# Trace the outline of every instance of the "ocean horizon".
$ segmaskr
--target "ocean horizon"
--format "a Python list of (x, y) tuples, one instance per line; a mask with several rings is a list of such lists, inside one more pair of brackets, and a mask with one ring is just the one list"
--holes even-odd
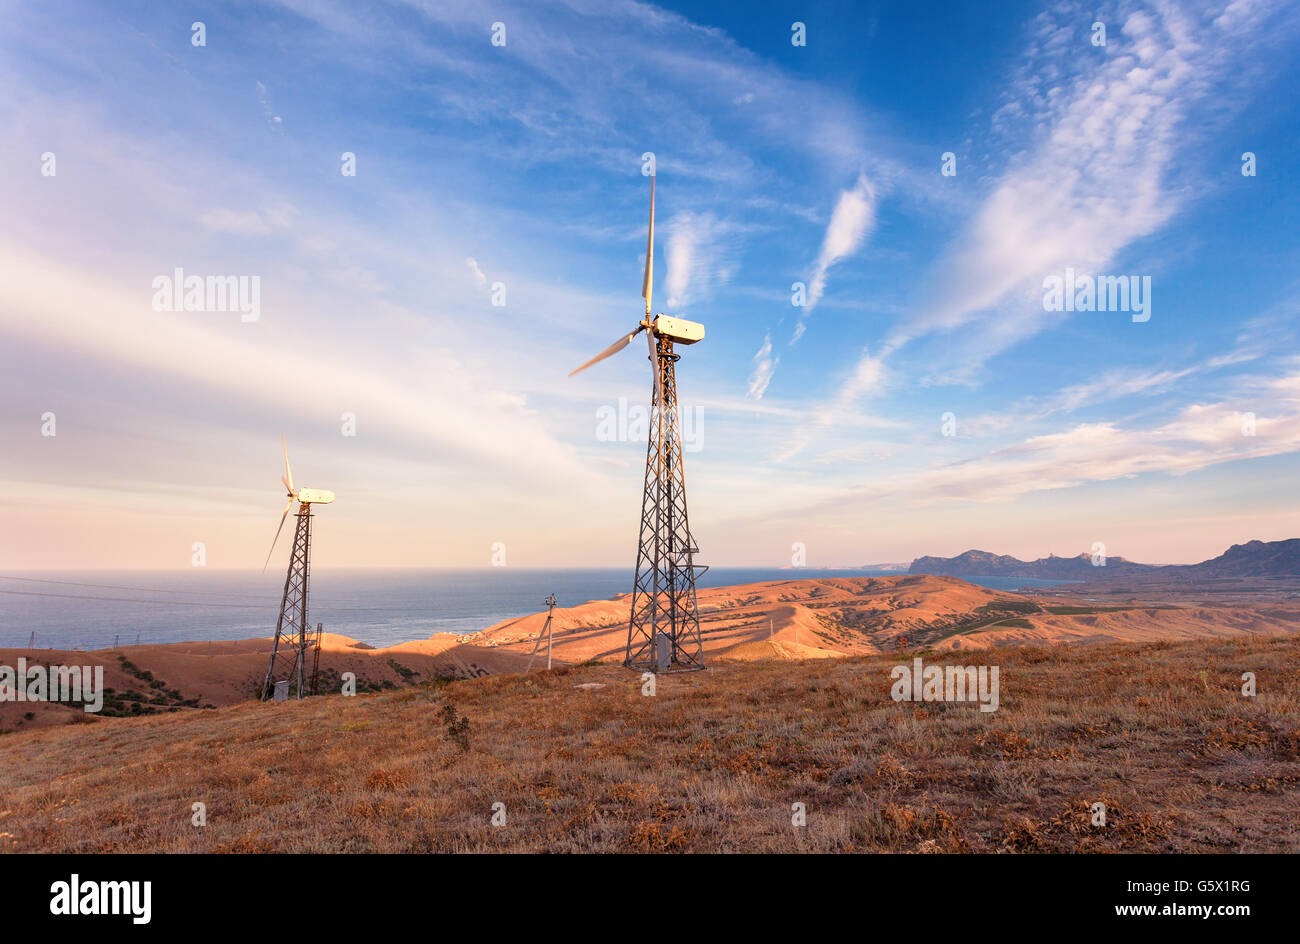
[[(191, 571), (107, 570), (85, 571), (13, 571), (0, 575), (0, 648), (26, 647), (34, 634), (36, 648), (93, 649), (139, 644), (229, 640), (273, 636), (284, 580), (283, 574), (197, 568)], [(544, 598), (553, 592), (562, 608), (631, 591), (633, 575), (630, 568), (488, 568), (426, 569), (318, 569), (311, 573), (309, 623), (380, 648), (445, 632), (465, 634), (544, 609)], [(776, 580), (877, 576), (901, 573), (875, 569), (756, 568), (712, 567), (696, 582), (699, 589)], [(969, 577), (968, 581), (999, 591), (1054, 585), (1061, 581), (1003, 577)]]

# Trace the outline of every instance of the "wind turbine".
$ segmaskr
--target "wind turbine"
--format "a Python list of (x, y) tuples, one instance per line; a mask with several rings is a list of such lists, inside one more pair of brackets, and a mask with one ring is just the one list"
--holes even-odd
[(306, 662), (309, 643), (308, 628), (308, 598), (312, 505), (332, 503), (335, 499), (333, 491), (302, 488), (295, 488), (283, 433), (282, 446), (286, 470), (281, 480), (287, 491), (288, 499), (264, 566), (265, 571), (288, 515), (295, 501), (299, 503), (294, 538), (274, 640), (261, 695), (263, 701), (270, 699), (283, 700), (289, 696), (289, 690), (294, 688), (294, 697), (301, 699), (307, 694)]
[(699, 552), (689, 529), (675, 372), (675, 344), (689, 345), (700, 341), (706, 332), (702, 324), (661, 314), (652, 317), (655, 191), (655, 179), (652, 174), (647, 245), (642, 294), (645, 303), (644, 316), (636, 328), (570, 373), (570, 377), (626, 348), (639, 333), (646, 332), (653, 383), (641, 519), (625, 661), (627, 667), (660, 673), (704, 668), (695, 585), (698, 570), (692, 559)]

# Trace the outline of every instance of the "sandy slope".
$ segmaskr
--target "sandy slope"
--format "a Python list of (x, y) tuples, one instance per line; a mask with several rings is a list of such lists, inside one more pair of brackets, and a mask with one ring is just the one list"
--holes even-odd
[[(786, 659), (872, 653), (895, 647), (897, 636), (932, 624), (963, 617), (978, 607), (1021, 598), (1014, 594), (988, 590), (955, 578), (922, 576), (774, 581), (698, 591), (702, 635), (706, 656), (746, 659), (769, 658), (782, 651)], [(630, 601), (626, 594), (612, 600), (591, 602), (555, 610), (554, 657), (569, 662), (621, 658), (625, 647)], [(545, 612), (497, 624), (471, 639), (476, 644), (529, 651), (545, 622)], [(844, 615), (881, 624), (871, 635), (846, 631), (841, 621)]]
[[(1300, 632), (1300, 606), (1284, 605), (1251, 608), (1198, 606), (1162, 609), (1137, 605), (1119, 612), (1061, 615), (1047, 613), (1048, 606), (1089, 606), (1085, 601), (1027, 596), (982, 588), (954, 577), (920, 575), (776, 581), (698, 591), (705, 657), (743, 660), (776, 658), (801, 659), (867, 654), (921, 646), (940, 649), (971, 648), (1030, 642), (1142, 641)], [(620, 660), (625, 647), (630, 600), (625, 596), (555, 609), (554, 656), (562, 661)], [(546, 620), (544, 612), (498, 624), (466, 640), (473, 644), (529, 653)], [(996, 625), (1005, 618), (1030, 625)], [(967, 624), (990, 623), (986, 628), (966, 628)]]

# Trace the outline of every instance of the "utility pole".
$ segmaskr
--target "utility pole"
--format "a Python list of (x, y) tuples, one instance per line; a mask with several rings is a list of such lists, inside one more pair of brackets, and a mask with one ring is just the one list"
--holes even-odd
[(314, 695), (318, 694), (320, 666), (321, 639), (323, 628), (323, 624), (318, 621), (316, 629), (314, 641), (314, 649), (313, 666), (309, 689), (310, 694)]
[(550, 671), (552, 667), (552, 641), (553, 611), (557, 601), (552, 592), (543, 603), (548, 606), (548, 615), (544, 627), (538, 636), (525, 673), (531, 670), (531, 666), (540, 646), (543, 636), (545, 636), (547, 643), (547, 670)]

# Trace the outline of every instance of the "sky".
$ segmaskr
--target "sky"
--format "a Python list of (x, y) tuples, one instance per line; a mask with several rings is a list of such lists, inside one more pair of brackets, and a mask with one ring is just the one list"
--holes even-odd
[[(755, 4), (326, 2), (0, 4), (0, 499), (0, 569), (261, 568), (283, 507), (281, 433), (299, 486), (334, 490), (337, 502), (317, 508), (312, 555), (317, 566), (634, 566), (651, 378), (640, 343), (571, 379), (566, 375), (639, 321), (651, 159), (657, 186), (655, 310), (704, 323), (707, 333), (677, 364), (691, 524), (703, 564), (753, 566), (858, 566), (980, 549), (1031, 558), (1093, 551), (1154, 563), (1195, 563), (1240, 542), (1300, 536), (1300, 326), (1299, 7), (1284, 2)], [(246, 307), (165, 311), (158, 285), (182, 275), (244, 279)], [(1132, 276), (1144, 310), (1098, 310), (1048, 301), (1050, 285)]]

